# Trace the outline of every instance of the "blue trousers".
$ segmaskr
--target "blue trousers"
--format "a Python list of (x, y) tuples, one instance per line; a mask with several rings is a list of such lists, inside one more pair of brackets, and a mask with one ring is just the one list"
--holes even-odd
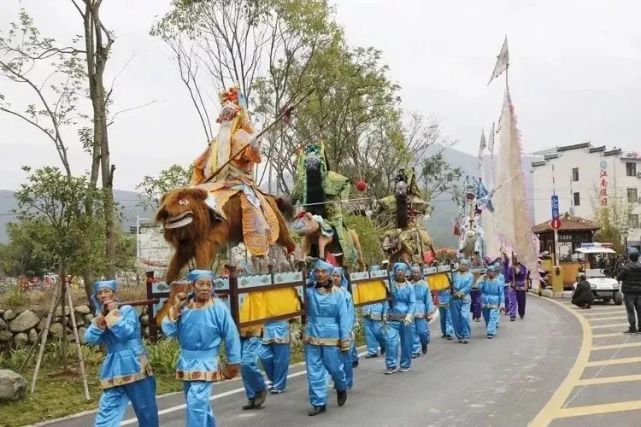
[(364, 323), (365, 336), (367, 347), (367, 351), (369, 355), (378, 355), (379, 348), (385, 348), (385, 342), (386, 340), (385, 335), (382, 330), (382, 321), (365, 318)]
[(246, 394), (248, 399), (253, 399), (257, 393), (262, 392), (266, 388), (262, 373), (258, 365), (259, 357), (262, 347), (262, 340), (257, 337), (252, 337), (250, 338), (241, 338), (242, 351), (241, 356), (241, 374)]
[(352, 341), (351, 351), (350, 349), (351, 359), (352, 363), (357, 363), (359, 360), (358, 352), (355, 345), (355, 340)]
[(439, 317), (442, 335), (448, 337), (453, 336), (454, 334), (451, 313), (450, 309), (445, 307), (439, 307)]
[(487, 335), (495, 336), (498, 326), (500, 315), (499, 308), (486, 308), (482, 308), (482, 313), (484, 320), (486, 324), (486, 331)]
[(349, 351), (341, 352), (341, 356), (342, 358), (345, 376), (345, 382), (347, 390), (351, 390), (353, 385), (353, 366), (352, 355), (351, 350)]
[(406, 325), (400, 321), (389, 321), (387, 325), (386, 344), (386, 364), (387, 368), (397, 368), (399, 345), (400, 343), (400, 368), (409, 368), (411, 364), (411, 359), (413, 343), (414, 324)]
[(421, 346), (429, 344), (431, 337), (429, 327), (429, 321), (425, 318), (418, 318), (414, 320), (413, 343), (413, 353), (418, 355), (421, 351)]
[(322, 406), (326, 405), (328, 396), (327, 385), (327, 373), (331, 376), (338, 391), (346, 391), (346, 380), (343, 365), (343, 357), (338, 346), (321, 346), (309, 344), (305, 344), (304, 349), (310, 400), (311, 405), (316, 406)]
[(283, 344), (271, 343), (269, 344), (263, 344), (260, 355), (260, 359), (267, 376), (272, 383), (272, 388), (277, 390), (284, 391), (286, 387), (288, 371), (290, 359), (291, 348), (289, 343)]
[(458, 339), (468, 339), (470, 336), (470, 314), (471, 300), (469, 296), (462, 298), (454, 298), (449, 302), (454, 332)]
[(186, 424), (187, 427), (201, 427), (205, 426), (210, 427), (216, 425), (215, 418), (210, 402), (211, 393), (212, 393), (213, 382), (207, 381), (183, 381), (183, 387), (186, 403), (186, 415), (187, 419)]
[(128, 401), (131, 401), (133, 408), (138, 420), (139, 426), (144, 427), (157, 427), (159, 424), (155, 395), (156, 385), (154, 376), (150, 376), (136, 382), (103, 390), (99, 403), (95, 424), (96, 427), (115, 427), (119, 426), (126, 410)]

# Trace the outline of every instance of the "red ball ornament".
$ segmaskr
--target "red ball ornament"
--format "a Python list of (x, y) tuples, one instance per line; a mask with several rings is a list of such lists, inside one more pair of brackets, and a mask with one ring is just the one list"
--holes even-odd
[(363, 192), (366, 191), (367, 187), (367, 183), (363, 180), (361, 179), (355, 184), (356, 188), (359, 192)]

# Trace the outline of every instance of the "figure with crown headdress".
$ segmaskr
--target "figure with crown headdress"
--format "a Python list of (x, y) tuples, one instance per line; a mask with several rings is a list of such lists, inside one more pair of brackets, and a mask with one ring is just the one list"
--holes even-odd
[(235, 86), (221, 95), (222, 110), (217, 120), (220, 126), (216, 137), (194, 163), (190, 187), (176, 189), (164, 195), (155, 219), (163, 224), (165, 238), (176, 250), (171, 262), (165, 279), (169, 283), (177, 278), (181, 269), (193, 258), (197, 268), (211, 268), (219, 248), (228, 244), (242, 242), (256, 264), (256, 269), (262, 272), (265, 258), (273, 244), (278, 244), (292, 253), (296, 246), (289, 233), (284, 214), (292, 207), (287, 200), (271, 196), (260, 191), (254, 183), (254, 167), (262, 161), (258, 139), (258, 134), (251, 123), (245, 98)]

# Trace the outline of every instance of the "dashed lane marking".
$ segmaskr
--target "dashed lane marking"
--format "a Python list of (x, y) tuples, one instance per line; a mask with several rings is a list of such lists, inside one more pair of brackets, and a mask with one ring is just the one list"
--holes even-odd
[(627, 319), (627, 317), (622, 315), (622, 316), (607, 317), (599, 318), (594, 318), (586, 319), (590, 322), (597, 322), (613, 320), (623, 320)]
[(616, 344), (597, 346), (593, 346), (591, 351), (606, 350), (622, 348), (626, 348), (641, 347), (641, 342), (636, 342), (634, 343), (626, 343)]
[(557, 417), (554, 418), (564, 418), (582, 416), (620, 412), (641, 409), (641, 400), (634, 400), (636, 401), (631, 401), (585, 406), (566, 408), (561, 409)]
[(626, 382), (641, 381), (641, 375), (624, 375), (622, 376), (615, 376), (603, 377), (584, 379), (579, 380), (576, 385), (579, 386), (591, 385), (604, 384), (619, 383)]
[(597, 334), (593, 335), (593, 339), (603, 338), (610, 337), (624, 337), (625, 335), (620, 332), (616, 332), (618, 333), (613, 333)]
[[(627, 323), (615, 323), (617, 324), (598, 325), (590, 325), (588, 324), (592, 329), (603, 329), (607, 328), (618, 327), (629, 326), (629, 324)], [(587, 323), (587, 319), (586, 322)]]
[(641, 357), (629, 357), (627, 358), (609, 359), (590, 362), (586, 363), (586, 367), (606, 366), (626, 364), (641, 363)]

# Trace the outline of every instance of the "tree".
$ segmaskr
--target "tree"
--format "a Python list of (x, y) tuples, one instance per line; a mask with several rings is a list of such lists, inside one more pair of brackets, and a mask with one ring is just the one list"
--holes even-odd
[(600, 242), (607, 242), (612, 243), (616, 252), (620, 254), (626, 253), (625, 239), (630, 230), (630, 215), (636, 203), (627, 201), (626, 199), (611, 197), (605, 206), (600, 205), (595, 208), (595, 217), (600, 228), (595, 234), (595, 239)]
[(144, 199), (144, 205), (151, 208), (158, 208), (162, 195), (176, 188), (189, 185), (192, 172), (192, 168), (185, 168), (179, 165), (175, 164), (168, 168), (160, 171), (158, 177), (154, 177), (147, 175), (143, 177), (143, 181), (136, 186), (137, 190), (142, 192)]
[[(117, 243), (116, 214), (113, 196), (113, 176), (115, 167), (110, 163), (108, 132), (108, 106), (111, 101), (112, 90), (106, 91), (103, 81), (104, 73), (114, 39), (112, 35), (105, 27), (100, 18), (101, 0), (70, 0), (72, 4), (82, 17), (84, 34), (73, 39), (67, 47), (50, 38), (42, 36), (35, 24), (26, 11), (21, 10), (18, 21), (11, 23), (6, 35), (0, 34), (0, 72), (11, 81), (29, 89), (35, 100), (21, 107), (14, 106), (0, 92), (0, 110), (21, 119), (42, 132), (53, 141), (67, 176), (72, 177), (72, 169), (67, 156), (68, 145), (62, 129), (75, 129), (80, 141), (92, 158), (89, 179), (91, 185), (97, 189), (98, 177), (101, 176), (102, 192), (94, 194), (103, 201), (102, 215), (105, 226), (104, 248), (109, 278), (115, 276), (115, 251)], [(92, 127), (84, 126), (79, 122), (90, 118), (81, 112), (84, 92), (88, 88), (92, 111)], [(93, 202), (87, 198), (86, 214), (92, 214)], [(77, 47), (80, 40), (84, 41), (84, 50)], [(85, 281), (91, 281), (91, 274), (85, 274)]]
[(101, 173), (102, 195), (105, 229), (105, 252), (107, 275), (110, 279), (115, 277), (115, 264), (117, 240), (117, 234), (115, 216), (115, 206), (113, 194), (113, 182), (115, 166), (111, 164), (108, 134), (108, 107), (113, 88), (107, 92), (104, 83), (104, 73), (114, 39), (113, 35), (105, 26), (100, 17), (100, 8), (103, 0), (82, 0), (84, 8), (75, 0), (70, 0), (82, 18), (84, 30), (86, 73), (88, 83), (93, 115), (92, 120), (93, 129), (92, 154), (92, 162), (90, 176), (91, 185), (96, 186), (99, 172)]
[[(49, 253), (49, 269), (53, 269), (62, 277), (68, 274), (78, 275), (90, 268), (95, 269), (100, 268), (101, 260), (95, 242), (100, 242), (100, 234), (103, 230), (102, 222), (96, 219), (101, 217), (96, 190), (86, 176), (79, 177), (67, 176), (59, 168), (46, 167), (32, 171), (26, 166), (24, 170), (28, 173), (27, 183), (22, 185), (16, 193), (18, 208), (16, 212), (19, 224), (13, 226), (14, 236), (19, 235), (21, 240), (11, 242), (21, 245), (29, 254), (37, 253), (41, 249)], [(85, 283), (85, 287), (89, 287), (88, 294), (92, 283)], [(30, 246), (20, 242), (32, 241)], [(90, 212), (86, 211), (90, 205)]]
[(81, 55), (82, 51), (75, 47), (78, 40), (74, 39), (71, 46), (59, 46), (54, 39), (42, 36), (31, 17), (23, 8), (19, 14), (18, 21), (10, 23), (6, 34), (0, 33), (0, 73), (10, 81), (27, 89), (21, 98), (27, 100), (22, 106), (12, 105), (0, 91), (0, 111), (19, 118), (41, 132), (53, 142), (62, 165), (67, 175), (71, 175), (72, 171), (67, 154), (68, 146), (63, 135), (63, 129), (75, 126), (81, 117), (78, 112), (78, 104), (82, 95), (84, 74), (82, 68)]

